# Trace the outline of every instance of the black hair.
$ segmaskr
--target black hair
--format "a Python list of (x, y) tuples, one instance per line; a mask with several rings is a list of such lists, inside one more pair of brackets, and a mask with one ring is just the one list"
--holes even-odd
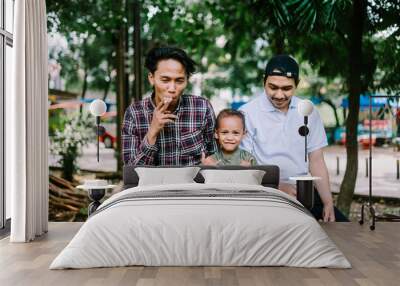
[(288, 78), (293, 78), (295, 82), (296, 88), (299, 82), (299, 66), (296, 60), (292, 56), (281, 54), (283, 55), (277, 55), (271, 58), (268, 62), (265, 69), (264, 76), (264, 86), (268, 77), (273, 75), (284, 76)]
[(231, 109), (222, 109), (224, 110), (220, 111), (216, 119), (216, 130), (220, 129), (219, 128), (220, 122), (223, 118), (229, 117), (233, 117), (235, 116), (240, 118), (243, 124), (243, 128), (244, 132), (246, 130), (245, 125), (245, 118), (244, 114), (240, 111)]
[[(300, 81), (300, 79), (298, 78), (289, 77), (292, 78), (293, 78), (295, 83), (296, 88), (297, 87)], [(264, 86), (266, 82), (269, 75), (268, 74), (264, 74), (263, 79), (263, 80)], [(282, 70), (281, 72), (283, 72)]]
[(157, 47), (150, 50), (147, 55), (145, 61), (145, 66), (149, 71), (152, 75), (157, 70), (157, 66), (160, 61), (164, 60), (173, 59), (181, 63), (185, 70), (188, 79), (195, 71), (195, 67), (196, 63), (188, 56), (184, 50), (174, 47), (164, 46), (166, 47)]

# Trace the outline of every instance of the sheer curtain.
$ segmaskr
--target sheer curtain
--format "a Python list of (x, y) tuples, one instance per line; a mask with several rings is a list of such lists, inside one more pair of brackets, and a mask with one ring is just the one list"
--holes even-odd
[(47, 36), (45, 0), (20, 0), (15, 2), (15, 25), (13, 54), (14, 58), (13, 85), (13, 93), (6, 98), (6, 126), (8, 135), (6, 141), (6, 163), (7, 167), (6, 180), (6, 187), (11, 188), (11, 233), (10, 242), (27, 242), (32, 240), (46, 232), (48, 228), (48, 120), (47, 51)]

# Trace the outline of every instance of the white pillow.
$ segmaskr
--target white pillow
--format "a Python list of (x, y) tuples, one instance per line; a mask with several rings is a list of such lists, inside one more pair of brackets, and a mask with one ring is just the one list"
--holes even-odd
[(193, 167), (171, 168), (154, 168), (142, 167), (138, 167), (134, 169), (137, 173), (139, 178), (138, 186), (158, 185), (173, 184), (195, 183), (193, 179), (195, 178), (200, 169), (199, 167)]
[(231, 183), (244, 184), (257, 185), (261, 185), (262, 179), (266, 172), (262, 170), (248, 169), (250, 170), (226, 170), (210, 169), (200, 171), (205, 180), (205, 183)]

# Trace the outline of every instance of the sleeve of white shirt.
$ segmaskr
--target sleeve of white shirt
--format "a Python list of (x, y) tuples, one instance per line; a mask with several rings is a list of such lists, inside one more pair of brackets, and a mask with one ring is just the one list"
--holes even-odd
[(242, 140), (240, 146), (240, 148), (245, 150), (251, 153), (253, 152), (253, 146), (254, 130), (253, 126), (251, 126), (250, 120), (248, 115), (245, 110), (241, 109), (239, 109), (245, 116), (245, 126), (247, 134), (246, 135)]
[(311, 121), (309, 125), (310, 132), (307, 139), (308, 139), (308, 145), (307, 152), (310, 153), (314, 151), (322, 148), (328, 145), (327, 138), (323, 123), (318, 111), (315, 108), (314, 110), (310, 117)]

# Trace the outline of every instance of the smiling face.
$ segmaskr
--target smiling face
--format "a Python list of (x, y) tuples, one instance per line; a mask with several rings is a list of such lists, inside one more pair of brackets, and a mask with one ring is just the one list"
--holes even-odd
[(296, 86), (294, 78), (288, 78), (284, 76), (278, 76), (274, 75), (272, 76), (268, 76), (266, 80), (264, 85), (265, 91), (270, 101), (274, 107), (284, 112), (287, 112), (290, 102), (291, 98), (294, 94)]
[(157, 106), (160, 101), (170, 101), (169, 107), (174, 109), (178, 103), (179, 99), (187, 85), (188, 80), (186, 72), (183, 65), (179, 61), (172, 59), (165, 60), (158, 61), (157, 68), (154, 73), (149, 73), (148, 78), (150, 84), (154, 87), (155, 97), (155, 102)]
[(216, 138), (223, 153), (229, 154), (235, 152), (239, 146), (241, 141), (245, 135), (245, 131), (242, 119), (237, 116), (227, 116), (229, 117), (224, 117), (219, 120), (218, 128), (215, 133), (215, 138)]

